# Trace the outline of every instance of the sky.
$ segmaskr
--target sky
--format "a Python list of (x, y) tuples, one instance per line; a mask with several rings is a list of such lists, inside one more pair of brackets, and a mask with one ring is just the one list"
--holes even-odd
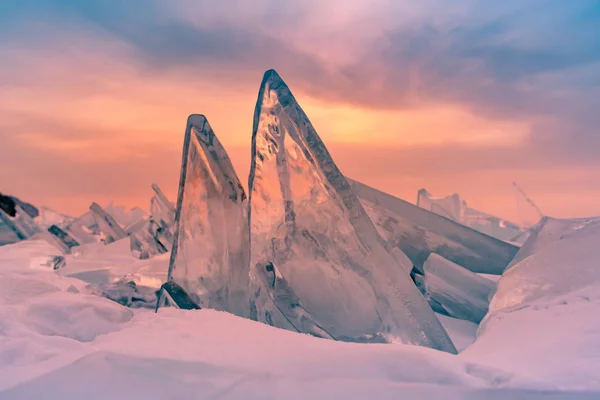
[(344, 174), (414, 203), (420, 187), (439, 197), (458, 192), (471, 206), (513, 220), (520, 218), (512, 182), (516, 180), (547, 216), (566, 217), (600, 215), (600, 1), (434, 0), (286, 0), (147, 0), (143, 2), (108, 0), (0, 1), (0, 191), (73, 215), (84, 213), (92, 201), (148, 208), (152, 183), (156, 183), (175, 201), (186, 117), (192, 113), (204, 113), (229, 154), (243, 183), (247, 181), (253, 112), (263, 72), (274, 67), (290, 87)]

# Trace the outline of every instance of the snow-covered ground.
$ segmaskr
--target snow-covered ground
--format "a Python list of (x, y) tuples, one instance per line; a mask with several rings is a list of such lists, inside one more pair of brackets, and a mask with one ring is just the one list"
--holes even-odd
[[(274, 328), (226, 313), (209, 310), (188, 311), (162, 308), (158, 314), (146, 309), (129, 309), (102, 297), (88, 294), (87, 283), (109, 282), (124, 275), (134, 276), (140, 284), (156, 285), (165, 279), (168, 257), (161, 256), (145, 261), (133, 259), (125, 243), (117, 242), (107, 246), (88, 245), (67, 258), (67, 267), (56, 272), (44, 264), (44, 260), (57, 252), (43, 241), (27, 241), (0, 247), (0, 399), (191, 399), (359, 399), (364, 398), (401, 399), (595, 399), (600, 398), (600, 361), (598, 303), (600, 287), (592, 286), (538, 305), (489, 319), (477, 342), (456, 356), (423, 347), (403, 345), (357, 344), (330, 341)], [(476, 324), (439, 316), (460, 351), (473, 342)]]
[(600, 245), (600, 218), (561, 220), (545, 217), (539, 224), (500, 279), (496, 293), (490, 304), (490, 311), (480, 326), (477, 341), (460, 356), (475, 362), (480, 362), (511, 370), (539, 381), (551, 382), (559, 388), (571, 390), (600, 390)]

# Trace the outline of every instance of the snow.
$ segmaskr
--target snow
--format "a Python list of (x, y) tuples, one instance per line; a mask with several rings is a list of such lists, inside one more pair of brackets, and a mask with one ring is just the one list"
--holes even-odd
[(436, 314), (438, 318), (448, 333), (459, 353), (461, 352), (469, 346), (475, 341), (478, 325), (472, 322), (451, 317), (446, 315)]
[[(56, 249), (42, 241), (26, 241), (0, 248), (0, 399), (59, 398), (63, 400), (78, 399), (133, 398), (154, 399), (177, 398), (262, 399), (323, 399), (346, 398), (411, 399), (435, 398), (452, 399), (595, 399), (600, 392), (557, 392), (555, 379), (579, 374), (568, 371), (579, 361), (588, 368), (588, 375), (581, 378), (582, 388), (600, 390), (589, 383), (598, 360), (584, 355), (591, 349), (569, 345), (574, 334), (569, 327), (547, 331), (550, 339), (515, 347), (525, 354), (487, 357), (494, 350), (491, 342), (504, 343), (527, 333), (520, 328), (527, 316), (509, 325), (483, 349), (479, 342), (457, 356), (427, 348), (400, 344), (386, 345), (336, 342), (279, 329), (214, 310), (196, 310), (160, 309), (158, 314), (142, 309), (129, 309), (104, 298), (86, 294), (87, 282), (61, 275), (30, 262), (32, 258), (53, 255)], [(112, 276), (119, 276), (115, 271), (148, 274), (147, 262), (131, 257), (126, 240), (99, 247), (87, 246), (77, 255), (66, 256), (70, 264), (64, 270), (91, 271), (105, 270)], [(460, 350), (472, 341), (476, 324), (439, 316)], [(577, 330), (596, 312), (597, 304), (587, 303), (589, 307), (570, 317), (571, 327)], [(549, 363), (547, 353), (557, 352), (561, 362)], [(544, 362), (531, 360), (522, 368), (523, 360), (544, 355)], [(573, 303), (560, 306), (567, 315)], [(162, 260), (164, 272), (168, 260)], [(591, 338), (598, 333), (586, 332)], [(481, 351), (473, 351), (479, 344)]]
[(505, 272), (499, 281), (497, 290), (490, 304), (490, 311), (479, 328), (477, 341), (461, 355), (467, 360), (482, 362), (503, 368), (508, 368), (532, 379), (549, 382), (564, 390), (600, 390), (600, 320), (597, 316), (600, 303), (600, 218), (569, 220), (558, 220), (546, 217), (541, 221), (515, 258), (516, 262)]
[(140, 260), (131, 255), (129, 238), (125, 238), (107, 245), (100, 243), (92, 243), (77, 247), (73, 249), (73, 254), (66, 256), (66, 267), (58, 271), (59, 274), (77, 278), (94, 285), (102, 285), (120, 280), (126, 277), (140, 285), (150, 287), (157, 288), (166, 281), (170, 254), (162, 254), (147, 260)]
[[(250, 191), (252, 195), (251, 233), (247, 222), (245, 195), (226, 154), (203, 116), (191, 115), (186, 130), (173, 251), (142, 261), (131, 254), (131, 239), (139, 229), (153, 236), (144, 212), (107, 205), (106, 213), (96, 206), (65, 228), (82, 243), (65, 256), (17, 205), (16, 218), (4, 215), (0, 241), (12, 240), (7, 228), (22, 241), (0, 247), (0, 399), (208, 398), (213, 399), (346, 399), (350, 398), (405, 399), (600, 399), (600, 218), (561, 220), (544, 217), (515, 256), (516, 248), (347, 178), (340, 173), (310, 122), (276, 71), (266, 72), (255, 113)], [(168, 279), (190, 285), (199, 302), (229, 310), (160, 308), (155, 314), (156, 294)], [(410, 260), (417, 266), (411, 275), (443, 304), (445, 312), (465, 318), (464, 310), (482, 309), (488, 294), (496, 290), (482, 324), (434, 314), (409, 279)], [(172, 206), (157, 187), (152, 207), (168, 227)], [(242, 283), (232, 271), (245, 275), (251, 264), (253, 293), (231, 296)], [(354, 343), (343, 333), (346, 327), (354, 340), (384, 338), (387, 343)], [(263, 324), (237, 315), (251, 314), (254, 299)], [(252, 264), (246, 261), (249, 236), (252, 240)], [(107, 234), (117, 239), (106, 245), (98, 240)], [(42, 221), (62, 218), (48, 212), (41, 215)], [(231, 299), (250, 300), (237, 308)], [(437, 252), (453, 262), (430, 253)]]
[(498, 283), (498, 288), (490, 307), (491, 312), (514, 307), (522, 307), (535, 300), (545, 297), (551, 297), (576, 290), (592, 284), (600, 282), (600, 248), (598, 244), (600, 237), (600, 218), (579, 219), (571, 220), (559, 220), (545, 217), (536, 228)]

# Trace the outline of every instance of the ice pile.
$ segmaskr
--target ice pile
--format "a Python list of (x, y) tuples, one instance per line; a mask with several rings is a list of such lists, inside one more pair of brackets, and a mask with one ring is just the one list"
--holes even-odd
[(457, 193), (444, 197), (433, 197), (425, 188), (418, 191), (417, 200), (417, 206), (445, 217), (451, 220), (498, 239), (509, 242), (522, 244), (527, 238), (531, 229), (531, 225), (520, 225), (475, 209), (468, 206), (466, 201), (462, 199)]
[(500, 275), (512, 259), (518, 250), (516, 246), (486, 235), (439, 215), (356, 181), (349, 180), (353, 190), (360, 200), (382, 236), (387, 240), (389, 246), (397, 248), (407, 255), (413, 263), (417, 271), (423, 273), (423, 264), (431, 253), (435, 253), (473, 272)]

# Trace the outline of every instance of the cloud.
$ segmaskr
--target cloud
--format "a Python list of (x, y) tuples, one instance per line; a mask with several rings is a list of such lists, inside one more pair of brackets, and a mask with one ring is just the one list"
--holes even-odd
[[(253, 104), (262, 71), (276, 67), (309, 113), (331, 147), (347, 148), (340, 152), (340, 164), (352, 165), (345, 159), (352, 150), (364, 155), (376, 150), (383, 156), (368, 158), (372, 180), (379, 176), (435, 180), (434, 174), (418, 175), (424, 168), (439, 164), (438, 175), (460, 187), (460, 177), (476, 169), (493, 175), (510, 167), (514, 173), (552, 168), (594, 168), (598, 163), (600, 108), (600, 8), (596, 1), (564, 2), (536, 0), (495, 2), (473, 0), (412, 2), (352, 0), (319, 5), (317, 1), (147, 1), (142, 8), (136, 2), (59, 0), (43, 1), (24, 0), (0, 4), (0, 55), (12, 62), (0, 64), (0, 135), (4, 135), (0, 171), (8, 170), (21, 181), (46, 178), (39, 189), (56, 193), (72, 190), (86, 196), (139, 194), (144, 185), (116, 183), (108, 179), (120, 169), (124, 178), (171, 175), (144, 161), (166, 154), (177, 154), (184, 117), (193, 112), (205, 112), (228, 148), (244, 149), (248, 146)], [(249, 153), (240, 150), (234, 158), (244, 169)], [(409, 126), (402, 121), (407, 112), (422, 121)], [(169, 164), (172, 171), (177, 171), (178, 157), (166, 155)], [(435, 139), (426, 145), (413, 139), (419, 135)], [(52, 176), (66, 176), (74, 184), (58, 183)], [(439, 109), (451, 109), (455, 117), (440, 117)], [(486, 139), (465, 147), (466, 137)], [(95, 186), (85, 181), (85, 176), (96, 176)], [(90, 149), (97, 149), (91, 157), (80, 156)], [(500, 138), (484, 133), (502, 131)], [(587, 185), (600, 185), (586, 177)], [(358, 127), (368, 132), (362, 139)]]

